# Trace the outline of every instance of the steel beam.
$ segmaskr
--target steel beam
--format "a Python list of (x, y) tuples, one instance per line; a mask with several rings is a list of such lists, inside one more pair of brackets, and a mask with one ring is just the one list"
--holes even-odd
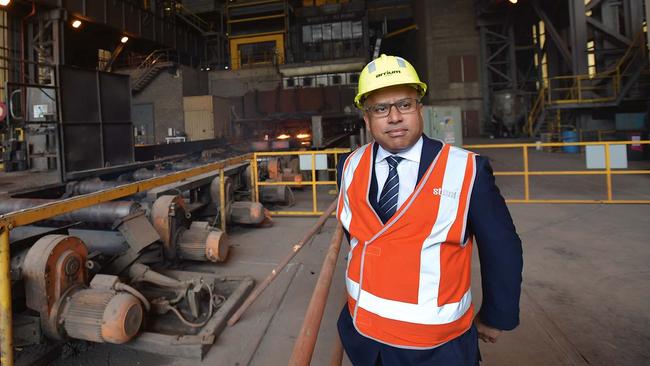
[(643, 19), (644, 18), (643, 11), (643, 5), (642, 0), (623, 0), (624, 7), (625, 23), (625, 29), (627, 36), (632, 38), (642, 29)]
[[(532, 5), (539, 18), (544, 22), (545, 29), (551, 37), (556, 46), (566, 63), (573, 68), (572, 56), (570, 51), (548, 16), (539, 5), (539, 4), (536, 0), (531, 2)], [(574, 2), (576, 0), (570, 0), (570, 2)], [(585, 48), (586, 50), (586, 43)]]
[[(111, 224), (117, 220), (134, 212), (141, 208), (138, 203), (127, 201), (116, 201), (102, 203), (65, 214), (50, 218), (52, 221), (64, 221), (68, 222), (81, 221), (97, 223)], [(25, 199), (15, 198), (13, 199), (7, 199), (0, 201), (0, 214), (5, 214), (31, 208), (50, 203), (56, 202), (58, 200), (44, 199)]]
[(629, 38), (619, 33), (615, 30), (608, 27), (604, 24), (597, 20), (591, 17), (586, 17), (586, 21), (597, 30), (623, 44), (628, 46), (632, 43), (632, 39)]
[(602, 1), (603, 0), (592, 0), (588, 3), (587, 3), (585, 7), (586, 11), (590, 11), (594, 9), (595, 7), (599, 6)]
[(569, 3), (571, 46), (571, 51), (573, 71), (574, 75), (587, 74), (588, 72), (587, 27), (586, 14), (584, 0), (570, 0)]
[(648, 46), (649, 54), (648, 56), (650, 60), (650, 0), (645, 0), (646, 18), (646, 30), (647, 34), (646, 41), (648, 42)]
[[(480, 84), (481, 88), (483, 113), (483, 126), (489, 126), (491, 109), (491, 98), (489, 85), (489, 71), (486, 66), (487, 64), (488, 53), (487, 40), (487, 30), (486, 26), (480, 26), (479, 30), (480, 36), (480, 49), (481, 69), (480, 78), (481, 82)], [(363, 137), (360, 144), (364, 144)]]

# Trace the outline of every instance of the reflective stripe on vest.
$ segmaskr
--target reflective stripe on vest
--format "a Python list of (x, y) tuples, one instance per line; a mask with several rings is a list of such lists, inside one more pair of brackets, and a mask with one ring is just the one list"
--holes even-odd
[(475, 154), (445, 144), (411, 195), (384, 226), (371, 206), (368, 197), (373, 161), (373, 150), (371, 143), (358, 149), (348, 157), (343, 168), (337, 215), (343, 226), (350, 234), (351, 243), (346, 279), (350, 309), (355, 326), (360, 333), (384, 343), (400, 347), (422, 349), (435, 347), (462, 334), (471, 324), (473, 313), (470, 285), (472, 241), (464, 242), (469, 201), (475, 176)]

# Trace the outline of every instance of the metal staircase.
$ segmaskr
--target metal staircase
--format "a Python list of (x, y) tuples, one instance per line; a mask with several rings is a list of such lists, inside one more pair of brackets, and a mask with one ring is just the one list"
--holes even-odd
[(554, 122), (557, 118), (556, 110), (572, 110), (585, 108), (606, 107), (618, 106), (628, 98), (647, 98), (648, 60), (648, 53), (645, 32), (639, 32), (625, 53), (613, 67), (605, 71), (592, 75), (581, 75), (559, 76), (546, 79), (542, 84), (528, 116), (526, 125), (524, 130), (532, 137), (544, 132), (559, 133), (553, 129), (559, 128), (559, 121), (549, 124), (549, 115)]
[(179, 2), (175, 4), (176, 13), (177, 17), (181, 19), (189, 25), (197, 30), (203, 34), (201, 35), (208, 37), (217, 35), (218, 33), (214, 31), (212, 25), (196, 14), (185, 7), (182, 3)]
[(172, 50), (156, 50), (147, 56), (141, 64), (137, 68), (133, 75), (133, 80), (131, 87), (132, 94), (134, 95), (140, 92), (150, 84), (163, 70), (176, 66), (176, 62), (173, 61), (171, 55)]

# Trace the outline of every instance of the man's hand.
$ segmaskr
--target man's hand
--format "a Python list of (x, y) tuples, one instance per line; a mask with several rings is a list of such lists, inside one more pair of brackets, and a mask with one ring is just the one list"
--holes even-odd
[(478, 337), (485, 342), (496, 343), (498, 337), (502, 331), (498, 329), (489, 326), (485, 324), (481, 321), (479, 316), (476, 316), (474, 320), (475, 325), (477, 328), (478, 333)]

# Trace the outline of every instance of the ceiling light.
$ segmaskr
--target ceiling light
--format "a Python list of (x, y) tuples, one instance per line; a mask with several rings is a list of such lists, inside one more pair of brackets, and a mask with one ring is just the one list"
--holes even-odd
[(299, 139), (305, 139), (310, 138), (310, 134), (305, 133), (301, 133), (296, 136)]
[(289, 139), (290, 137), (290, 135), (286, 134), (282, 134), (278, 136), (277, 137), (278, 140), (282, 140)]
[(11, 1), (12, 0), (0, 0), (0, 6), (7, 6)]
[(72, 23), (72, 27), (76, 29), (78, 29), (82, 24), (83, 23), (79, 20), (74, 20)]
[(123, 36), (120, 41), (122, 43), (127, 43), (129, 39), (129, 37), (125, 36)]
[(509, 0), (509, 2), (513, 4), (517, 4), (518, 0)]

